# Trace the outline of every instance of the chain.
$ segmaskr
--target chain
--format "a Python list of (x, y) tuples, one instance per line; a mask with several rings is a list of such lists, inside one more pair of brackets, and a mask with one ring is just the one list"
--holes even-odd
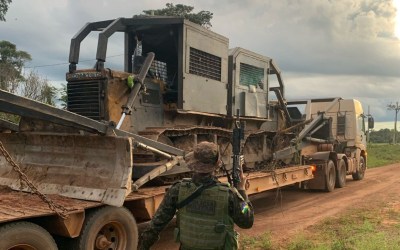
[(20, 167), (12, 158), (5, 148), (2, 142), (0, 140), (0, 150), (1, 152), (4, 156), (6, 160), (12, 167), (14, 171), (18, 173), (20, 180), (27, 184), (27, 185), (31, 190), (31, 191), (35, 194), (46, 203), (48, 204), (49, 208), (53, 211), (59, 216), (65, 220), (68, 216), (66, 213), (69, 211), (63, 206), (55, 203), (45, 195), (40, 192), (35, 186), (22, 171)]

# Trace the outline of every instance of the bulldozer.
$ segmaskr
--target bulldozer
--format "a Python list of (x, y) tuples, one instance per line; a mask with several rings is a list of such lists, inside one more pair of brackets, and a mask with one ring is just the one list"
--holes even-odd
[[(182, 18), (145, 16), (129, 18), (121, 18), (113, 20), (88, 23), (72, 38), (69, 59), (69, 71), (66, 75), (68, 100), (67, 109), (72, 112), (99, 121), (106, 121), (113, 124), (117, 128), (190, 152), (197, 143), (203, 141), (212, 141), (220, 146), (223, 160), (228, 169), (232, 162), (231, 154), (232, 150), (231, 139), (235, 118), (245, 123), (245, 140), (243, 150), (246, 168), (255, 170), (266, 167), (272, 159), (272, 152), (285, 147), (293, 136), (292, 133), (278, 134), (277, 132), (295, 124), (285, 106), (284, 93), (284, 85), (279, 68), (272, 59), (242, 48), (229, 49), (229, 39)], [(109, 38), (118, 31), (124, 34), (123, 72), (107, 68), (107, 46)], [(95, 67), (90, 69), (78, 69), (79, 63), (80, 45), (90, 32), (99, 32)], [(166, 159), (142, 150), (135, 152), (135, 165), (134, 178), (139, 178), (163, 163)], [(173, 173), (186, 173), (188, 169), (176, 167)], [(146, 72), (145, 76), (139, 81), (137, 76), (141, 72)], [(269, 83), (275, 80), (277, 87), (271, 87)], [(269, 100), (274, 93), (276, 101)], [(171, 177), (171, 171), (162, 175)]]

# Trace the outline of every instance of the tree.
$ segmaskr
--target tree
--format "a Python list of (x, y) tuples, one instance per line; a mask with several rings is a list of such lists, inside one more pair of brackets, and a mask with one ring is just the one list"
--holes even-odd
[(57, 93), (57, 89), (49, 84), (48, 80), (45, 78), (43, 78), (33, 71), (31, 71), (26, 78), (21, 84), (19, 88), (20, 95), (43, 103), (55, 106), (55, 98)]
[(67, 94), (67, 86), (66, 84), (62, 84), (60, 90), (59, 88), (60, 98), (58, 100), (60, 103), (62, 109), (66, 110), (67, 108), (68, 95)]
[[(0, 89), (35, 100), (51, 105), (55, 105), (55, 98), (57, 94), (57, 89), (49, 84), (48, 80), (39, 76), (35, 71), (31, 71), (24, 76), (22, 70), (26, 62), (31, 60), (31, 55), (27, 52), (17, 50), (16, 45), (7, 41), (0, 41)], [(0, 118), (15, 122), (19, 122), (19, 117), (14, 115), (6, 114), (0, 114)]]
[(25, 79), (22, 70), (26, 62), (31, 60), (30, 54), (24, 51), (17, 50), (16, 46), (10, 42), (6, 41), (0, 41), (0, 88), (9, 92), (13, 93), (54, 106), (54, 98), (56, 94), (56, 88), (50, 86), (47, 80), (42, 78), (34, 71), (29, 72)]
[(392, 104), (387, 105), (387, 109), (390, 110), (394, 110), (395, 112), (394, 128), (393, 139), (393, 144), (396, 144), (397, 127), (397, 121), (398, 113), (400, 109), (399, 103), (397, 102), (396, 101), (396, 105)]
[(0, 21), (6, 21), (5, 16), (6, 12), (7, 14), (9, 4), (13, 1), (11, 0), (0, 0)]
[(31, 60), (31, 55), (25, 51), (21, 51), (17, 50), (16, 45), (8, 41), (0, 41), (0, 89), (2, 89), (10, 92), (15, 93), (18, 85), (20, 81), (24, 80), (22, 73), (22, 69), (26, 62)]
[(165, 8), (161, 9), (149, 10), (144, 10), (143, 13), (149, 15), (163, 16), (167, 16), (182, 17), (207, 28), (209, 28), (212, 26), (210, 21), (213, 17), (213, 13), (212, 13), (208, 11), (201, 11), (197, 13), (190, 13), (193, 11), (194, 7), (181, 4), (174, 5), (173, 3), (167, 3)]
[[(20, 81), (15, 89), (12, 93), (32, 99), (50, 105), (55, 105), (55, 99), (58, 89), (50, 85), (47, 79), (41, 77), (35, 72), (31, 71), (24, 79), (23, 81)], [(19, 116), (7, 113), (0, 113), (0, 119), (7, 120), (18, 124), (20, 118)]]
[(378, 131), (371, 131), (370, 134), (370, 142), (375, 143), (389, 143), (392, 141), (393, 137), (393, 130), (388, 129), (386, 128), (387, 129), (382, 129)]

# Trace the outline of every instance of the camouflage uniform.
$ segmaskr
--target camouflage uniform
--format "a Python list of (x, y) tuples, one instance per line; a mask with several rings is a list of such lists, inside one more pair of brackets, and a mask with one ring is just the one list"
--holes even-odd
[[(161, 232), (174, 216), (177, 210), (176, 206), (178, 201), (179, 189), (182, 182), (177, 182), (168, 190), (161, 204), (153, 218), (148, 229), (143, 232), (140, 238), (139, 250), (148, 249), (159, 239), (159, 233)], [(251, 228), (254, 220), (254, 214), (252, 206), (244, 190), (239, 190), (239, 193), (235, 188), (231, 188), (229, 195), (229, 214), (232, 218), (235, 224), (241, 228)], [(200, 174), (195, 174), (192, 179), (193, 183), (197, 186), (210, 184), (210, 182), (220, 182), (211, 174), (206, 175)], [(248, 211), (243, 211), (243, 207), (248, 207)]]
[[(159, 238), (160, 232), (164, 229), (174, 216), (176, 214), (179, 194), (179, 190), (183, 182), (179, 181), (174, 184), (170, 187), (152, 220), (149, 227), (141, 235), (139, 243), (139, 249), (149, 249)], [(253, 208), (244, 190), (237, 190), (234, 188), (229, 188), (228, 208), (229, 214), (235, 224), (241, 228), (250, 228), (253, 226), (254, 218), (254, 213)], [(195, 173), (191, 181), (197, 186), (203, 185), (204, 186), (213, 183), (220, 183), (216, 177), (214, 177), (211, 171), (217, 167), (209, 164), (213, 161), (215, 165), (220, 156), (215, 157), (215, 154), (219, 155), (218, 150), (210, 151), (204, 150), (195, 150), (194, 156), (197, 160), (188, 160), (188, 167), (194, 171)], [(205, 146), (209, 147), (211, 145), (200, 145), (200, 143), (198, 148)]]

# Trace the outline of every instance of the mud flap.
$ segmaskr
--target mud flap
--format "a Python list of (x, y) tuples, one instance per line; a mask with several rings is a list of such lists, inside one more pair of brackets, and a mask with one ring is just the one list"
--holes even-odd
[[(96, 201), (115, 206), (122, 206), (126, 196), (131, 192), (132, 160), (132, 139), (127, 137), (76, 135), (13, 133), (9, 134), (1, 133), (0, 139), (4, 146), (11, 156), (31, 182), (44, 194), (55, 194), (78, 199)], [(29, 188), (20, 179), (18, 174), (1, 153), (0, 156), (0, 185), (5, 185), (15, 190), (30, 192)]]

